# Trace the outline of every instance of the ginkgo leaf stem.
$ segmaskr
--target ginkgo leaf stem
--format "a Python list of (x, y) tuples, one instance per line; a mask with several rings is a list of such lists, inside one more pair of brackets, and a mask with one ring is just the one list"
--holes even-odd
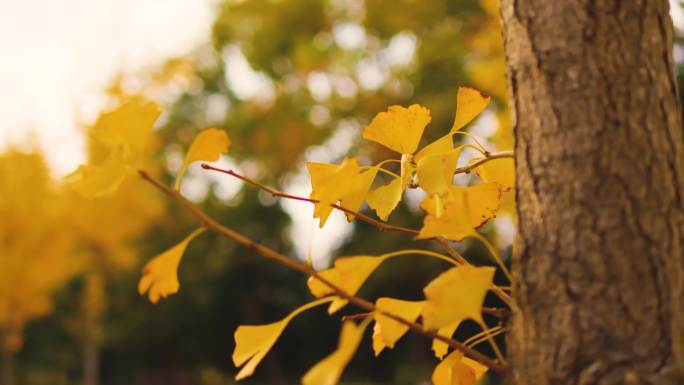
[(504, 357), (501, 351), (495, 341), (492, 334), (491, 335), (490, 330), (484, 322), (480, 322), (480, 325), (483, 329), (483, 333), (485, 334), (486, 338), (496, 355), (498, 360), (503, 363), (505, 363), (506, 362)]
[(379, 167), (378, 170), (378, 171), (386, 174), (391, 176), (395, 178), (399, 178), (401, 177), (397, 174), (391, 171)]
[(463, 135), (468, 137), (474, 141), (480, 149), (479, 151), (484, 154), (486, 155), (488, 152), (476, 136), (468, 132), (462, 131), (457, 131), (452, 133), (452, 135)]
[[(486, 333), (483, 329), (483, 331), (479, 332), (465, 340), (463, 343), (468, 346), (472, 346), (473, 342), (478, 340), (483, 337), (487, 338), (485, 337)], [(496, 326), (490, 329), (489, 329), (492, 334), (497, 331), (502, 329), (502, 327), (500, 326)]]
[(489, 153), (485, 150), (475, 145), (466, 143), (467, 144), (462, 144), (462, 145), (458, 147), (469, 148), (470, 148), (475, 150), (480, 153), (484, 156), (487, 157)]
[(464, 264), (468, 263), (466, 259), (451, 246), (447, 240), (441, 237), (436, 237), (438, 238), (434, 238), (435, 242), (436, 242), (453, 258), (457, 261), (462, 264)]
[(497, 264), (506, 277), (509, 282), (514, 282), (511, 274), (507, 267), (501, 258), (498, 252), (494, 246), (484, 237), (480, 234), (476, 232), (473, 232), (473, 236), (482, 242), (489, 252), (494, 260)]
[(386, 257), (389, 258), (397, 256), (413, 254), (424, 255), (432, 257), (443, 260), (451, 264), (455, 265), (459, 265), (459, 263), (452, 259), (442, 254), (426, 250), (414, 249), (408, 249), (404, 250), (401, 250), (393, 252), (382, 254), (382, 257)]
[(320, 305), (326, 303), (333, 301), (334, 301), (335, 297), (327, 297), (315, 300), (303, 305), (296, 309), (288, 315), (288, 317), (293, 318), (302, 313), (310, 309)]
[[(312, 203), (318, 203), (318, 200), (308, 198), (285, 193), (251, 179), (232, 170), (219, 168), (203, 163), (202, 168), (226, 174), (235, 177), (252, 186), (260, 189), (276, 197), (295, 200)], [(376, 226), (379, 230), (399, 233), (408, 235), (417, 236), (419, 232), (415, 230), (393, 225), (390, 225), (355, 211), (343, 207), (337, 204), (331, 204), (331, 207), (352, 215), (362, 221), (370, 224)], [(447, 240), (441, 237), (438, 237), (433, 240), (438, 243), (452, 258), (461, 264), (468, 264), (467, 260), (451, 246)], [(512, 298), (502, 290), (492, 284), (491, 291), (512, 309), (515, 308)]]
[[(470, 347), (474, 347), (485, 341), (489, 338), (486, 332), (483, 331), (465, 341), (464, 344)], [(501, 327), (490, 328), (490, 337), (494, 337), (505, 332), (506, 328)]]
[(403, 162), (399, 159), (387, 159), (380, 162), (374, 166), (369, 166), (372, 167), (377, 167), (379, 168), (384, 165), (388, 163), (399, 163)]
[(139, 174), (145, 180), (182, 206), (205, 226), (249, 249), (254, 251), (266, 258), (271, 259), (285, 266), (301, 272), (319, 281), (330, 288), (335, 295), (345, 299), (357, 306), (370, 312), (376, 312), (394, 320), (406, 326), (413, 331), (430, 338), (437, 339), (444, 342), (452, 348), (462, 352), (471, 359), (475, 360), (488, 367), (493, 371), (505, 375), (509, 374), (507, 366), (500, 361), (494, 360), (475, 350), (469, 348), (458, 341), (438, 334), (433, 330), (426, 329), (421, 325), (390, 313), (377, 309), (373, 303), (362, 298), (351, 295), (321, 275), (308, 264), (298, 262), (243, 235), (217, 222), (195, 205), (186, 199), (181, 194), (150, 176), (147, 172), (140, 170)]

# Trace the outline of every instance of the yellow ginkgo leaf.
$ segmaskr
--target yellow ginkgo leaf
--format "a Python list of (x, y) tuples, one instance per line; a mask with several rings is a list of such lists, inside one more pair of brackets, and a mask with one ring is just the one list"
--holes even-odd
[[(437, 358), (441, 359), (448, 353), (449, 345), (443, 341), (438, 339), (433, 339), (432, 345), (432, 349), (434, 353)], [(443, 327), (439, 328), (437, 332), (439, 335), (451, 338), (454, 333), (460, 324), (460, 321), (458, 321)]]
[(312, 191), (309, 198), (319, 201), (314, 206), (314, 218), (319, 218), (319, 227), (323, 227), (333, 209), (331, 205), (337, 203), (341, 198), (346, 197), (348, 201), (353, 196), (347, 193), (354, 188), (358, 188), (358, 180), (360, 172), (360, 168), (355, 158), (345, 158), (343, 162), (339, 165), (308, 162), (307, 167), (311, 177)]
[(256, 368), (273, 346), (288, 324), (294, 317), (309, 309), (332, 300), (332, 298), (324, 298), (306, 304), (296, 309), (283, 319), (274, 323), (263, 325), (240, 325), (234, 333), (235, 347), (232, 357), (233, 362), (236, 367), (243, 366), (235, 378), (238, 381), (247, 377), (251, 376)]
[(440, 215), (442, 216), (431, 215), (427, 215), (424, 220), (423, 226), (418, 234), (417, 239), (427, 239), (441, 237), (454, 241), (459, 242), (465, 238), (474, 235), (476, 230), (465, 220), (463, 218), (462, 214), (450, 212)]
[[(334, 267), (317, 273), (350, 295), (355, 295), (364, 283), (377, 267), (389, 257), (385, 256), (374, 257), (372, 256), (352, 256), (348, 257), (342, 257), (335, 260)], [(333, 294), (333, 291), (326, 285), (313, 277), (310, 277), (307, 284), (312, 294), (317, 297)], [(349, 302), (345, 299), (339, 298), (332, 302), (328, 310), (331, 315), (343, 307)]]
[(152, 132), (152, 127), (161, 112), (157, 105), (137, 96), (131, 98), (112, 111), (104, 113), (100, 116), (90, 131), (92, 138), (90, 145), (88, 163), (81, 166), (65, 178), (66, 182), (77, 192), (83, 196), (93, 198), (112, 194), (116, 191), (127, 175), (142, 167)]
[(418, 183), (423, 190), (429, 194), (442, 194), (447, 193), (452, 185), (455, 169), (456, 171), (458, 158), (460, 154), (460, 150), (453, 150), (439, 154), (433, 154), (422, 158), (417, 164)]
[[(350, 183), (350, 188), (340, 197), (340, 206), (341, 206), (352, 211), (358, 212), (366, 198), (369, 190), (378, 172), (378, 167), (372, 167), (366, 171), (355, 175)], [(348, 221), (351, 221), (355, 216), (345, 212)]]
[[(317, 279), (313, 277), (309, 277), (307, 281), (307, 285), (312, 295), (317, 298), (320, 298), (335, 293), (329, 286)], [(341, 278), (340, 271), (334, 267), (329, 269), (317, 272), (317, 274), (329, 282), (341, 288)]]
[(424, 288), (426, 299), (422, 314), (425, 327), (429, 329), (439, 329), (470, 318), (482, 324), (481, 309), (488, 289), (492, 282), (495, 271), (495, 267), (480, 267), (466, 264), (451, 269), (441, 274)]
[(429, 110), (419, 105), (415, 104), (406, 108), (399, 106), (393, 106), (389, 107), (388, 111), (379, 113), (364, 130), (362, 138), (371, 140), (383, 145), (392, 150), (402, 154), (413, 154), (416, 150), (423, 133), (425, 126), (430, 122), (431, 118)]
[(454, 351), (437, 365), (433, 372), (432, 379), (433, 385), (472, 385), (482, 377), (487, 370), (486, 367), (466, 357), (459, 351)]
[[(373, 348), (376, 357), (386, 347), (392, 349), (397, 341), (409, 330), (407, 326), (379, 312), (375, 312), (374, 315), (375, 322), (373, 334)], [(376, 300), (376, 308), (387, 313), (398, 316), (408, 321), (413, 322), (420, 316), (423, 305), (423, 301), (406, 301), (384, 297)]]
[(159, 299), (178, 292), (180, 287), (178, 279), (178, 268), (182, 257), (189, 243), (196, 237), (203, 232), (207, 228), (199, 228), (186, 237), (185, 239), (170, 249), (155, 257), (146, 264), (143, 269), (143, 274), (138, 285), (138, 291), (141, 296), (149, 290), (148, 296), (152, 303), (157, 303)]
[(483, 111), (491, 101), (491, 97), (483, 95), (480, 91), (469, 87), (459, 87), (457, 97), (456, 114), (454, 123), (450, 132), (454, 132), (459, 130), (471, 121)]
[(369, 193), (367, 198), (367, 202), (370, 208), (374, 209), (376, 213), (383, 221), (387, 221), (390, 214), (397, 206), (401, 200), (404, 189), (404, 182), (400, 176), (387, 184), (379, 187)]
[(424, 147), (415, 155), (414, 159), (416, 163), (421, 161), (425, 157), (431, 155), (440, 154), (448, 152), (454, 149), (453, 142), (452, 134), (448, 134), (438, 139)]
[(111, 158), (100, 165), (95, 165), (87, 164), (81, 165), (73, 172), (65, 177), (65, 182), (69, 184), (71, 188), (82, 196), (94, 198), (113, 194), (122, 183), (128, 172), (127, 166), (119, 160)]
[[(335, 171), (339, 166), (332, 164), (307, 162), (307, 168), (309, 173), (312, 187), (310, 198), (323, 202), (324, 200), (320, 198), (325, 196), (329, 189), (326, 187), (333, 183)], [(333, 209), (330, 205), (335, 202), (337, 198), (328, 198), (326, 203), (318, 203), (314, 204), (314, 218), (320, 218), (319, 226), (323, 227)]]
[(497, 159), (490, 160), (474, 169), (482, 179), (487, 182), (495, 182), (499, 184), (502, 191), (505, 192), (509, 191), (515, 187), (515, 167), (513, 158), (503, 158)]
[(99, 117), (91, 131), (93, 140), (105, 148), (111, 153), (116, 152), (118, 157), (133, 168), (141, 167), (152, 131), (152, 126), (161, 114), (161, 108), (156, 104), (146, 100), (140, 96), (133, 96), (111, 112), (104, 113)]
[(363, 334), (371, 318), (367, 317), (360, 325), (356, 325), (353, 321), (344, 321), (341, 332), (338, 347), (334, 352), (311, 368), (302, 379), (302, 385), (333, 385), (337, 384), (345, 368), (357, 350), (363, 336)]
[(478, 362), (467, 357), (463, 357), (461, 361), (461, 362), (469, 367), (474, 372), (475, 376), (475, 381), (479, 381), (484, 375), (488, 370), (488, 367)]
[(220, 155), (227, 152), (230, 144), (229, 139), (225, 131), (215, 128), (208, 128), (196, 135), (187, 153), (184, 161), (176, 177), (175, 188), (179, 191), (182, 178), (188, 167), (191, 163), (196, 161), (215, 162), (220, 158)]
[(500, 204), (501, 194), (498, 183), (491, 182), (465, 187), (450, 186), (448, 193), (444, 196), (430, 195), (421, 202), (420, 207), (427, 212), (423, 226), (417, 238), (423, 239), (441, 236), (454, 241), (460, 241), (464, 238), (473, 234), (476, 228), (495, 216)]

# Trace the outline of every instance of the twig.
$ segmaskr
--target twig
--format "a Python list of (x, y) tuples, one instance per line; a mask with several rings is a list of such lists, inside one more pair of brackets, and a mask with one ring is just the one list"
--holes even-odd
[(372, 311), (367, 313), (363, 313), (348, 315), (342, 317), (343, 322), (344, 321), (349, 320), (353, 320), (364, 319), (373, 315)]
[(203, 225), (231, 239), (245, 247), (255, 251), (259, 254), (316, 279), (330, 288), (336, 295), (365, 310), (382, 314), (406, 326), (413, 331), (428, 337), (442, 341), (454, 349), (462, 352), (468, 357), (481, 363), (496, 373), (507, 374), (507, 366), (476, 351), (467, 347), (458, 341), (438, 334), (434, 331), (425, 329), (419, 324), (376, 308), (373, 303), (361, 298), (349, 294), (319, 274), (308, 264), (300, 263), (248, 238), (241, 234), (217, 222), (174, 190), (155, 179), (143, 170), (139, 170), (140, 176), (155, 187), (175, 201), (197, 218)]
[[(225, 169), (219, 168), (203, 163), (202, 168), (226, 174), (235, 177), (252, 186), (260, 189), (270, 194), (274, 197), (278, 197), (312, 203), (320, 202), (317, 200), (285, 193), (276, 189), (253, 180), (230, 169)], [(352, 215), (358, 219), (375, 226), (382, 231), (387, 231), (411, 235), (415, 236), (419, 234), (419, 231), (398, 226), (390, 225), (355, 211), (343, 207), (337, 204), (331, 204), (330, 206), (346, 213)], [(439, 244), (454, 260), (461, 264), (468, 264), (467, 260), (451, 246), (447, 240), (441, 237), (437, 237), (432, 239)], [(512, 309), (514, 310), (515, 306), (509, 295), (492, 283), (491, 291)]]
[[(279, 191), (269, 186), (260, 183), (233, 171), (219, 168), (203, 163), (202, 168), (230, 175), (243, 181), (248, 184), (258, 188), (270, 194), (274, 197), (278, 197), (313, 203), (319, 203), (319, 201), (317, 200), (289, 194)], [(332, 207), (346, 213), (354, 216), (358, 219), (378, 227), (382, 231), (387, 231), (407, 234), (416, 236), (420, 233), (416, 230), (406, 228), (387, 224), (365, 215), (343, 207), (337, 204), (331, 204)]]
[[(512, 151), (504, 151), (495, 153), (483, 152), (484, 157), (479, 159), (474, 162), (463, 167), (458, 168), (454, 171), (454, 175), (465, 173), (470, 173), (474, 169), (479, 166), (491, 160), (505, 158), (512, 158), (514, 155)], [(419, 187), (419, 185), (414, 178), (408, 186), (410, 188), (414, 189)]]
[(488, 153), (485, 157), (478, 160), (463, 167), (457, 168), (454, 173), (455, 175), (463, 173), (470, 173), (474, 169), (483, 164), (492, 160), (506, 158), (513, 158), (514, 156), (513, 151), (501, 151), (503, 152), (492, 153)]

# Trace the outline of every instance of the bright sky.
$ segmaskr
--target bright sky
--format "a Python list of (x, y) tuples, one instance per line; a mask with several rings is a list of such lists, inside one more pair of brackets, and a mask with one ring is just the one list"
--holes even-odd
[(44, 149), (57, 174), (62, 175), (73, 169), (83, 158), (83, 144), (77, 123), (92, 120), (103, 104), (102, 91), (118, 72), (133, 72), (162, 63), (168, 58), (186, 53), (207, 39), (213, 18), (213, 0), (0, 0), (0, 147), (36, 143)]

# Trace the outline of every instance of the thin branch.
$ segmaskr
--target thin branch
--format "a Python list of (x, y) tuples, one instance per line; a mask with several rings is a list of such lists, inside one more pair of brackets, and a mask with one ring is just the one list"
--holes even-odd
[(344, 321), (349, 320), (353, 320), (364, 319), (372, 316), (374, 314), (371, 312), (367, 312), (369, 313), (352, 314), (352, 315), (343, 316), (342, 319)]
[(205, 226), (233, 240), (243, 246), (256, 252), (266, 258), (271, 259), (283, 265), (303, 273), (318, 280), (330, 288), (337, 296), (347, 300), (351, 303), (370, 312), (377, 312), (406, 326), (413, 331), (428, 337), (442, 341), (454, 349), (462, 352), (468, 357), (481, 363), (496, 373), (507, 374), (507, 366), (476, 351), (467, 347), (458, 341), (438, 334), (434, 331), (426, 329), (421, 325), (390, 313), (377, 309), (373, 303), (366, 300), (349, 294), (316, 272), (310, 265), (298, 262), (248, 238), (241, 234), (217, 222), (173, 189), (167, 186), (150, 176), (147, 172), (140, 169), (139, 173), (141, 177), (182, 206)]
[[(247, 177), (237, 173), (232, 170), (219, 168), (203, 163), (202, 168), (230, 175), (243, 181), (248, 184), (267, 192), (274, 197), (278, 197), (313, 203), (319, 203), (319, 201), (314, 199), (288, 194), (253, 180)], [(360, 220), (368, 223), (377, 227), (382, 231), (386, 231), (407, 234), (416, 236), (420, 233), (416, 230), (410, 229), (398, 226), (390, 225), (370, 217), (366, 215), (343, 207), (337, 204), (331, 204), (330, 206), (353, 216)]]
[[(494, 153), (485, 152), (483, 153), (484, 157), (463, 167), (458, 168), (454, 171), (454, 175), (466, 173), (470, 173), (472, 170), (481, 165), (495, 159), (508, 158), (513, 158), (514, 156), (513, 151), (504, 151), (500, 152)], [(414, 189), (419, 187), (419, 185), (414, 178), (408, 186), (410, 188)]]
[[(251, 179), (232, 170), (219, 168), (204, 163), (201, 165), (203, 169), (215, 171), (235, 177), (252, 186), (262, 190), (270, 194), (274, 197), (278, 197), (312, 203), (317, 203), (320, 201), (304, 197), (288, 194), (266, 185)], [(375, 226), (382, 231), (386, 231), (417, 236), (419, 231), (398, 226), (390, 225), (358, 212), (343, 207), (337, 204), (331, 204), (330, 206), (353, 216), (360, 220)], [(437, 237), (432, 239), (439, 244), (454, 260), (461, 264), (468, 264), (467, 260), (451, 246), (447, 240), (441, 237)], [(513, 310), (515, 306), (509, 295), (492, 283), (491, 290), (505, 303)]]

